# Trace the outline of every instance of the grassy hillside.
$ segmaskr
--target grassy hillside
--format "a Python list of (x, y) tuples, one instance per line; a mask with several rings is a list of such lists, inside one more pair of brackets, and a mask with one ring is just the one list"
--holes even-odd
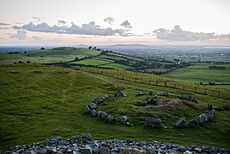
[(52, 49), (40, 50), (30, 51), (25, 53), (11, 54), (0, 54), (0, 65), (3, 64), (12, 64), (15, 62), (21, 61), (25, 62), (29, 61), (32, 63), (54, 63), (65, 62), (75, 60), (76, 57), (80, 59), (86, 57), (95, 56), (101, 53), (99, 52), (101, 51), (94, 50), (90, 50), (82, 48), (81, 48), (62, 47), (58, 48), (54, 48)]
[[(0, 67), (0, 142), (1, 148), (18, 144), (31, 143), (41, 141), (52, 136), (59, 136), (66, 137), (87, 132), (92, 134), (97, 139), (113, 138), (122, 139), (147, 140), (159, 140), (170, 143), (205, 145), (211, 145), (223, 147), (229, 147), (230, 137), (229, 138), (230, 128), (230, 123), (229, 100), (219, 97), (214, 97), (191, 92), (187, 92), (180, 89), (175, 89), (164, 87), (157, 87), (153, 85), (142, 84), (132, 81), (121, 80), (98, 74), (93, 74), (80, 70), (74, 70), (67, 68), (39, 65), (28, 65), (8, 65)], [(106, 102), (99, 106), (99, 109), (117, 116), (122, 115), (127, 115), (130, 119), (130, 123), (134, 126), (130, 127), (121, 125), (118, 123), (112, 124), (108, 124), (103, 121), (85, 114), (85, 106), (97, 97), (103, 96), (106, 94), (114, 94), (117, 90), (121, 90), (129, 96), (120, 98), (113, 101)], [(206, 123), (205, 125), (193, 128), (182, 128), (178, 129), (172, 127), (177, 120), (179, 117), (184, 116), (187, 120), (199, 114), (208, 112), (206, 107), (209, 102), (213, 103), (214, 107), (218, 109), (217, 114), (217, 121)], [(199, 100), (198, 104), (193, 103), (176, 99), (173, 95), (168, 97), (160, 96), (160, 105), (146, 108), (137, 102), (144, 102), (146, 98), (145, 96), (138, 97), (134, 96), (141, 91), (148, 92), (151, 90), (158, 93), (163, 91), (178, 95), (185, 94), (191, 95)], [(163, 128), (150, 128), (144, 127), (144, 118), (147, 116), (155, 116), (162, 119)], [(154, 78), (161, 78), (158, 76), (151, 76)]]

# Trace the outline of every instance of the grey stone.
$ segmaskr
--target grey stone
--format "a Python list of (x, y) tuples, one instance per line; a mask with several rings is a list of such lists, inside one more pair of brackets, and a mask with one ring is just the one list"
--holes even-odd
[(115, 120), (114, 116), (110, 115), (108, 115), (106, 119), (107, 122), (114, 122)]
[(186, 123), (186, 121), (184, 117), (180, 117), (176, 123), (175, 126), (178, 127), (184, 126)]
[(203, 124), (204, 122), (208, 121), (208, 117), (204, 114), (202, 114), (198, 116), (197, 117), (196, 119), (198, 120), (199, 124)]
[(210, 121), (215, 121), (216, 119), (216, 114), (215, 110), (211, 110), (209, 113)]
[(98, 119), (100, 116), (101, 118), (102, 111), (98, 111), (97, 114)]
[(120, 119), (121, 122), (125, 124), (127, 121), (128, 123), (128, 117), (126, 116), (121, 116)]
[(98, 106), (94, 103), (91, 103), (89, 106), (90, 109), (94, 109), (94, 111), (97, 107)]
[(89, 114), (91, 113), (91, 110), (88, 105), (87, 107), (86, 105), (85, 112)]
[(198, 121), (196, 118), (192, 118), (194, 119), (189, 120), (188, 125), (188, 127), (192, 127), (199, 126), (199, 122)]
[(101, 113), (101, 118), (106, 119), (108, 117), (108, 113), (104, 112)]
[(92, 109), (91, 111), (91, 115), (94, 116), (98, 115), (97, 114), (96, 110)]
[(146, 99), (146, 105), (150, 105), (151, 103), (151, 98), (148, 96)]
[(161, 120), (159, 118), (148, 117), (145, 119), (145, 123), (147, 126), (154, 127), (160, 127), (161, 125)]

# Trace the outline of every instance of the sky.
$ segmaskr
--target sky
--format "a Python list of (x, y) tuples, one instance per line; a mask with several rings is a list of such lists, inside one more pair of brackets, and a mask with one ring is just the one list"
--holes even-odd
[(214, 45), (230, 45), (230, 0), (0, 0), (0, 45), (66, 45), (89, 44), (132, 44), (165, 45), (199, 45), (203, 44)]

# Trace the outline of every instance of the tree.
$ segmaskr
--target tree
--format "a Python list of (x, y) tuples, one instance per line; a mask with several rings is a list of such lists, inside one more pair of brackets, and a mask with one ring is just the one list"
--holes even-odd
[(92, 46), (89, 46), (88, 49), (92, 49)]

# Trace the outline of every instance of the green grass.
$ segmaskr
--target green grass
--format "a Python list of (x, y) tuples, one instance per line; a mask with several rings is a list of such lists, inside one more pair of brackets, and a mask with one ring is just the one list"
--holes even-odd
[[(164, 76), (176, 79), (184, 80), (188, 80), (196, 82), (202, 82), (206, 83), (210, 82), (221, 83), (230, 83), (230, 64), (221, 65), (215, 64), (197, 64), (197, 65), (186, 67), (185, 68), (177, 69), (177, 70), (164, 75)], [(226, 68), (226, 70), (210, 70), (209, 67), (214, 65), (219, 66), (225, 66)]]
[(100, 54), (100, 51), (94, 50), (90, 50), (82, 48), (71, 48), (67, 47), (62, 49), (61, 48), (57, 48), (51, 49), (41, 50), (31, 51), (26, 53), (10, 54), (0, 54), (0, 65), (9, 64), (14, 64), (12, 63), (17, 62), (20, 60), (24, 62), (29, 61), (30, 61), (33, 63), (50, 63), (65, 62), (74, 60), (76, 57), (81, 58), (93, 56)]
[(86, 59), (78, 61), (72, 62), (69, 64), (78, 64), (85, 65), (98, 66), (107, 64), (111, 63), (111, 61), (100, 59), (95, 59), (89, 58), (91, 59)]
[[(86, 133), (91, 133), (97, 139), (125, 139), (144, 140), (148, 141), (159, 140), (168, 143), (176, 143), (186, 145), (194, 144), (197, 145), (211, 145), (221, 147), (229, 147), (230, 137), (229, 138), (230, 128), (230, 113), (226, 108), (229, 104), (229, 100), (190, 92), (188, 93), (181, 90), (142, 84), (130, 81), (120, 80), (106, 76), (88, 73), (81, 70), (74, 70), (67, 68), (39, 65), (6, 65), (0, 67), (0, 147), (2, 148), (20, 144), (32, 143), (42, 141), (52, 136), (56, 136), (69, 137), (77, 134)], [(89, 116), (84, 113), (85, 106), (98, 96), (111, 93), (121, 89), (129, 96), (121, 98), (100, 105), (98, 109), (108, 112), (117, 116), (126, 114), (134, 126), (128, 127), (117, 124), (107, 124), (103, 121)], [(143, 102), (146, 97), (134, 97), (140, 91), (151, 91), (157, 92), (164, 91), (178, 95), (183, 94), (189, 94), (200, 100), (198, 104), (194, 104), (177, 100), (169, 106), (164, 106), (162, 101), (169, 99), (176, 99), (169, 97), (160, 97), (161, 106), (147, 108), (137, 105), (137, 101)], [(208, 123), (203, 126), (188, 129), (184, 128), (179, 129), (171, 128), (179, 116), (184, 116), (188, 119), (193, 117), (201, 113), (207, 113), (206, 107), (209, 102), (213, 103), (214, 107), (223, 109), (217, 112), (217, 121)], [(143, 126), (145, 117), (150, 115), (160, 117), (164, 126), (168, 128), (147, 128)], [(150, 76), (156, 78), (162, 78), (158, 76)]]

